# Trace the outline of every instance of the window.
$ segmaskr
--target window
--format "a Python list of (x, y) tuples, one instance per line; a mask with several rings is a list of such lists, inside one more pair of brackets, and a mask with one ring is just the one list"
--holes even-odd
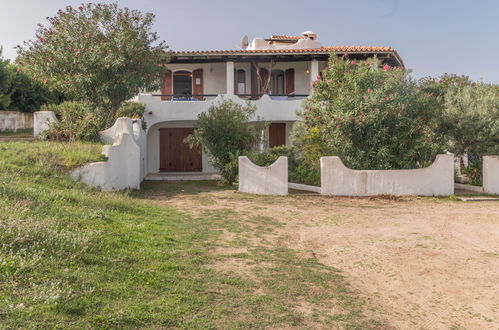
[(240, 95), (241, 94), (246, 94), (246, 90), (245, 86), (246, 82), (245, 71), (241, 69), (238, 69), (236, 75), (236, 94)]
[(173, 73), (173, 93), (176, 98), (181, 97), (191, 97), (192, 93), (192, 73), (188, 71), (177, 71)]
[(284, 72), (281, 70), (274, 70), (271, 75), (271, 79), (269, 89), (269, 94), (272, 95), (283, 95), (285, 94), (284, 87)]

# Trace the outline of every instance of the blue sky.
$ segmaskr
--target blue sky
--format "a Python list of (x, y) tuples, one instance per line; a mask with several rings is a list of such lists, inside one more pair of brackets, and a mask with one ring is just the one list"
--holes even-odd
[[(287, 34), (296, 35), (306, 30), (314, 31), (323, 45), (349, 45), (390, 46), (396, 49), (404, 60), (406, 67), (412, 69), (414, 77), (437, 76), (444, 73), (468, 74), (474, 81), (482, 78), (486, 82), (499, 83), (499, 0), (357, 0), (353, 1), (321, 0), (296, 1), (292, 0), (252, 0), (248, 1), (230, 0), (139, 0), (119, 0), (120, 5), (157, 14), (156, 30), (173, 50), (236, 49), (243, 35), (254, 37), (265, 37), (272, 34)], [(37, 23), (45, 23), (45, 17), (54, 15), (58, 9), (70, 4), (76, 7), (82, 1), (60, 0), (2, 0), (0, 15), (0, 44), (4, 49), (4, 56), (13, 59), (15, 54), (14, 46), (33, 37)]]

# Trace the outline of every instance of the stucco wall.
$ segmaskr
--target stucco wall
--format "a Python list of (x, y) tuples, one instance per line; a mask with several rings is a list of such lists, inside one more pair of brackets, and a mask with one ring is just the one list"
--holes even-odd
[(261, 167), (254, 164), (246, 156), (241, 156), (239, 159), (239, 191), (247, 193), (269, 195), (286, 195), (288, 192), (288, 161), (287, 157), (281, 156), (271, 165), (267, 167)]
[(114, 126), (114, 140), (112, 145), (107, 145), (103, 146), (103, 153), (108, 159), (107, 161), (90, 163), (74, 170), (70, 173), (71, 178), (81, 181), (93, 187), (99, 187), (103, 190), (119, 190), (129, 188), (138, 189), (143, 177), (140, 142), (145, 136), (139, 132), (135, 133), (133, 121), (128, 118), (118, 118)]
[(384, 195), (383, 194), (400, 196), (405, 195), (415, 195), (430, 196), (449, 195), (454, 193), (454, 168), (453, 155), (438, 155), (434, 163), (429, 167), (420, 169), (398, 170), (351, 170), (344, 165), (339, 157), (321, 157), (321, 193), (326, 195), (357, 196)]
[(484, 192), (491, 194), (499, 194), (499, 156), (483, 156), (483, 186)]
[(32, 113), (12, 111), (6, 111), (0, 110), (0, 131), (16, 131), (20, 129), (28, 129), (33, 128), (33, 115)]

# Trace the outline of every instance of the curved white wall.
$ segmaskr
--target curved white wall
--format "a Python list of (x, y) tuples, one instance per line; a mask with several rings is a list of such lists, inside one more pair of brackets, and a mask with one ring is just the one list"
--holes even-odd
[(113, 139), (113, 144), (103, 146), (103, 154), (109, 159), (104, 162), (94, 162), (75, 169), (70, 174), (71, 178), (81, 181), (93, 187), (99, 187), (103, 190), (119, 190), (129, 188), (138, 189), (144, 176), (143, 149), (145, 134), (141, 128), (129, 118), (118, 118), (113, 127), (101, 133), (104, 139)]
[(450, 195), (454, 193), (454, 155), (437, 155), (435, 162), (430, 167), (419, 169), (397, 170), (353, 170), (346, 167), (339, 157), (321, 157), (321, 193), (325, 195), (354, 196), (389, 195), (401, 196), (406, 195), (437, 196)]
[(266, 167), (260, 167), (251, 162), (247, 156), (240, 156), (238, 160), (239, 162), (239, 191), (242, 192), (254, 194), (273, 195), (284, 195), (288, 194), (288, 158), (283, 156), (279, 157), (274, 163)]

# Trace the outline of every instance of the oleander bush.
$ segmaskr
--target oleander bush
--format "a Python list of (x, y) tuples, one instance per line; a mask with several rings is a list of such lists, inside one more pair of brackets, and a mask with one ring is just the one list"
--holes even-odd
[(444, 150), (436, 131), (438, 124), (435, 118), (440, 108), (437, 98), (424, 90), (404, 69), (383, 64), (378, 59), (374, 58), (363, 61), (351, 60), (346, 57), (338, 57), (333, 54), (330, 58), (328, 66), (317, 79), (314, 84), (314, 94), (304, 102), (299, 121), (295, 126), (292, 140), (297, 153), (297, 159), (316, 182), (319, 169), (319, 160), (321, 156), (338, 155), (347, 166), (353, 169), (403, 169), (423, 167), (433, 162), (437, 154)]

